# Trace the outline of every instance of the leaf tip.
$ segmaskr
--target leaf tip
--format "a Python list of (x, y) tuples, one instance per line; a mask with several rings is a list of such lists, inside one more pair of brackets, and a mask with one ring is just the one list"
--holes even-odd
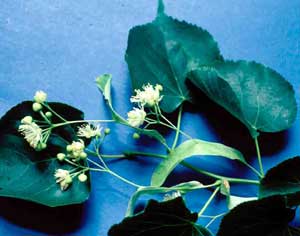
[(163, 0), (158, 0), (158, 1), (157, 15), (165, 14), (164, 13), (165, 8)]

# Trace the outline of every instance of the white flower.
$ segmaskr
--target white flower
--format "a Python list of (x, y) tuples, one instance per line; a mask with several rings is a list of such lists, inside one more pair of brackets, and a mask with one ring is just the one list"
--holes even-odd
[(41, 141), (42, 143), (42, 130), (36, 123), (32, 122), (32, 123), (21, 124), (18, 129), (21, 134), (24, 135), (25, 140), (29, 143), (31, 147), (36, 148)]
[(136, 95), (131, 97), (130, 100), (133, 103), (137, 103), (141, 106), (147, 106), (152, 107), (160, 102), (162, 98), (162, 96), (160, 96), (160, 91), (162, 91), (162, 86), (158, 84), (154, 87), (148, 83), (147, 85), (143, 85), (143, 90), (135, 89)]
[(39, 90), (41, 91), (36, 91), (34, 98), (34, 101), (38, 103), (42, 103), (46, 101), (47, 97), (47, 94), (43, 91)]
[(134, 127), (138, 127), (142, 125), (144, 122), (146, 117), (146, 113), (143, 109), (133, 108), (133, 110), (132, 110), (127, 113), (128, 117), (128, 119), (127, 119), (129, 124)]
[(62, 169), (57, 169), (55, 172), (54, 176), (56, 180), (56, 183), (59, 183), (62, 191), (66, 190), (72, 182), (72, 177), (70, 176), (70, 172), (66, 170)]
[(26, 117), (22, 118), (21, 123), (24, 124), (28, 124), (32, 123), (33, 119), (31, 116), (24, 116)]
[(83, 159), (87, 157), (86, 153), (84, 152), (85, 146), (83, 140), (80, 139), (79, 141), (73, 141), (71, 145), (67, 145), (67, 150), (69, 153), (69, 155), (70, 157), (75, 159), (78, 160), (81, 158)]
[(99, 125), (95, 126), (93, 126), (89, 124), (85, 124), (81, 126), (80, 126), (78, 130), (77, 135), (79, 137), (91, 138), (97, 136), (101, 136), (101, 132), (102, 128), (101, 129)]
[(176, 192), (172, 192), (171, 194), (165, 194), (164, 197), (163, 201), (168, 201), (176, 198), (181, 196), (180, 192), (178, 191), (174, 191)]

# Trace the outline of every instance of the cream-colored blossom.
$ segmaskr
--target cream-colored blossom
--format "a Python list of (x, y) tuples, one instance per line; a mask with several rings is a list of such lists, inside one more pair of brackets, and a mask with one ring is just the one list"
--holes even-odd
[(38, 103), (42, 103), (46, 101), (47, 97), (47, 95), (44, 91), (38, 90), (40, 91), (36, 91), (34, 98), (34, 101)]
[(132, 110), (127, 113), (128, 117), (127, 119), (129, 124), (134, 127), (138, 127), (142, 125), (144, 122), (146, 117), (146, 113), (142, 107), (142, 109), (134, 108)]
[(72, 182), (72, 177), (70, 176), (70, 172), (67, 170), (61, 169), (57, 169), (55, 172), (54, 176), (56, 180), (56, 183), (60, 184), (60, 187), (62, 191), (66, 190)]
[(101, 132), (102, 128), (98, 125), (97, 126), (89, 124), (85, 124), (81, 126), (80, 126), (78, 130), (77, 135), (79, 137), (91, 138), (97, 136), (101, 136)]
[(21, 124), (18, 129), (21, 134), (24, 135), (25, 140), (29, 143), (31, 147), (36, 148), (41, 141), (42, 143), (42, 130), (36, 123), (32, 122), (31, 123)]
[(174, 191), (176, 192), (172, 192), (171, 194), (166, 194), (164, 195), (164, 199), (162, 200), (167, 201), (168, 201), (176, 198), (181, 196), (180, 192), (178, 191)]
[(86, 158), (87, 155), (86, 154), (84, 151), (85, 147), (83, 140), (79, 139), (79, 141), (73, 141), (72, 144), (67, 146), (67, 150), (69, 153), (69, 155), (70, 157), (76, 159), (74, 160), (79, 160), (81, 157), (82, 159)]
[(137, 103), (141, 106), (147, 106), (152, 107), (156, 104), (157, 104), (161, 101), (162, 97), (160, 94), (160, 93), (162, 90), (163, 89), (161, 85), (157, 84), (156, 85), (154, 88), (153, 85), (152, 85), (148, 83), (147, 85), (143, 85), (142, 90), (136, 89), (135, 91), (136, 95), (131, 97), (130, 100), (133, 103)]

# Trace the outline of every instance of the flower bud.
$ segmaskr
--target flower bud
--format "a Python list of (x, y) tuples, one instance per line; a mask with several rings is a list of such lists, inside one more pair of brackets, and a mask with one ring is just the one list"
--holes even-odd
[(83, 159), (87, 158), (87, 154), (85, 152), (81, 152), (79, 156), (82, 160)]
[(31, 124), (33, 120), (34, 119), (30, 116), (25, 116), (21, 121), (22, 124)]
[(49, 111), (45, 113), (45, 114), (47, 118), (51, 118), (52, 117), (52, 113)]
[(88, 177), (87, 176), (87, 175), (83, 173), (78, 176), (78, 180), (81, 182), (86, 182)]
[(70, 152), (73, 150), (73, 146), (71, 145), (67, 145), (66, 148), (67, 151)]
[(57, 158), (59, 161), (63, 161), (65, 159), (66, 155), (63, 153), (59, 153), (57, 154)]
[(133, 139), (139, 139), (140, 137), (141, 136), (137, 133), (134, 133), (133, 135)]
[(47, 98), (47, 94), (43, 91), (38, 91), (35, 93), (34, 100), (36, 103), (41, 103), (45, 102)]
[(111, 132), (110, 128), (106, 128), (104, 131), (105, 135), (106, 135), (110, 134), (110, 130)]
[(39, 103), (35, 103), (37, 102), (33, 103), (32, 107), (33, 111), (37, 112), (41, 110), (42, 109), (42, 105)]
[(68, 174), (65, 178), (65, 183), (68, 184), (72, 183), (72, 177), (69, 175)]

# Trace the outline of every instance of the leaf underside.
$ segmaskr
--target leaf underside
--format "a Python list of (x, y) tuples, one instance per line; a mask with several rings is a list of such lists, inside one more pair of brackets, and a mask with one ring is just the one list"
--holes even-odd
[(290, 127), (295, 120), (297, 111), (296, 101), (293, 87), (283, 77), (273, 70), (260, 64), (255, 62), (239, 61), (226, 61), (217, 63), (212, 66), (203, 67), (193, 71), (189, 75), (189, 79), (211, 99), (223, 107), (242, 122), (243, 122), (250, 131), (253, 137), (258, 135), (257, 131), (268, 132), (276, 132), (284, 130)]

